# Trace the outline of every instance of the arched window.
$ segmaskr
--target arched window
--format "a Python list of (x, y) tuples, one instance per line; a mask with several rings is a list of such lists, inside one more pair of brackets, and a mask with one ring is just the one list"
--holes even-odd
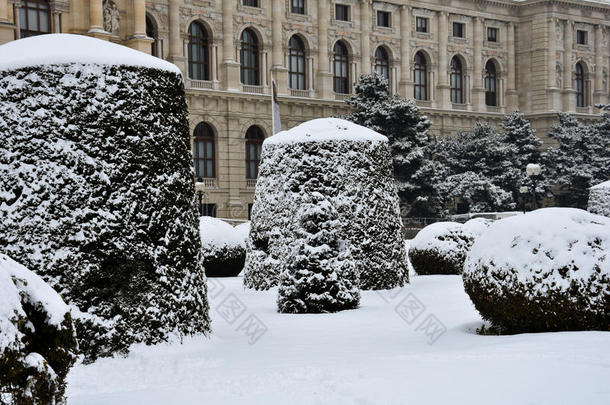
[(210, 125), (203, 123), (199, 123), (196, 127), (194, 133), (194, 156), (195, 174), (197, 178), (215, 178), (215, 156), (214, 133)]
[(464, 104), (463, 73), (463, 69), (462, 64), (460, 60), (457, 56), (454, 56), (451, 61), (450, 86), (450, 94), (451, 102), (455, 104)]
[(156, 57), (160, 56), (158, 33), (156, 26), (152, 18), (147, 13), (146, 18), (146, 33), (147, 37), (151, 38), (154, 40), (151, 44), (151, 55)]
[(200, 22), (194, 22), (189, 26), (188, 55), (188, 65), (189, 77), (194, 80), (210, 80), (209, 69), (210, 71), (210, 61), (208, 37), (207, 31)]
[(420, 51), (415, 54), (414, 63), (414, 96), (416, 100), (428, 100), (428, 91), (427, 68), (427, 61), (425, 55)]
[(577, 107), (587, 107), (586, 86), (585, 70), (582, 63), (583, 62), (578, 62), (575, 67), (574, 78), (574, 87), (576, 91), (576, 103)]
[(305, 47), (303, 41), (297, 36), (295, 35), (291, 37), (289, 44), (289, 85), (291, 89), (304, 90), (306, 89)]
[(349, 94), (349, 80), (348, 57), (348, 51), (346, 46), (343, 42), (339, 41), (335, 43), (333, 50), (333, 88), (336, 93)]
[(241, 83), (248, 85), (260, 85), (259, 62), (259, 51), (258, 40), (253, 31), (249, 29), (245, 29), (241, 35), (241, 49), (240, 53), (241, 61)]
[(486, 64), (485, 69), (485, 76), (484, 80), (485, 90), (485, 101), (487, 106), (498, 106), (497, 87), (497, 74), (496, 67), (493, 61), (489, 60)]
[(383, 77), (387, 80), (391, 79), (390, 78), (389, 73), (389, 57), (387, 51), (381, 46), (376, 49), (375, 55), (375, 72), (379, 75)]
[(259, 126), (251, 126), (246, 133), (246, 148), (245, 152), (246, 160), (246, 179), (256, 179), (258, 175), (258, 170), (264, 137), (263, 132)]
[(19, 10), (20, 24), (20, 34), (21, 38), (50, 33), (51, 22), (50, 17), (50, 11), (49, 2), (46, 0), (21, 0), (21, 6)]

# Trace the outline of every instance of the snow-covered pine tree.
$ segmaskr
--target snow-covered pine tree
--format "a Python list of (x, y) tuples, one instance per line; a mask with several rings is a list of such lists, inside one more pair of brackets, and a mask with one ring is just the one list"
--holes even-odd
[(413, 100), (408, 100), (396, 95), (390, 97), (387, 80), (375, 73), (361, 75), (359, 83), (355, 86), (355, 93), (346, 102), (354, 110), (344, 118), (374, 130), (388, 137), (392, 154), (394, 175), (397, 181), (398, 193), (402, 204), (406, 205), (408, 216), (432, 216), (438, 214), (434, 212), (435, 204), (428, 204), (428, 197), (434, 195), (434, 183), (429, 176), (431, 168), (425, 166), (429, 164), (429, 138), (428, 133), (431, 123), (426, 116), (421, 114), (420, 110)]
[[(516, 147), (508, 150), (507, 159), (513, 162), (514, 168), (519, 170), (507, 172), (502, 182), (502, 188), (512, 193), (515, 201), (518, 201), (519, 195), (519, 187), (528, 182), (525, 170), (528, 163), (540, 163), (540, 153), (539, 149), (542, 144), (541, 140), (537, 136), (529, 121), (525, 119), (524, 114), (517, 111), (505, 116), (504, 120), (499, 124), (502, 129), (503, 142), (507, 144)], [(539, 182), (541, 185), (546, 173), (542, 173)]]
[(543, 155), (543, 165), (553, 183), (556, 201), (558, 205), (586, 209), (588, 201), (589, 189), (592, 186), (610, 179), (610, 114), (604, 113), (600, 122), (585, 125), (569, 114), (562, 113), (558, 114), (558, 123), (552, 127), (549, 136), (557, 142), (557, 147), (547, 150)]
[(318, 194), (310, 194), (314, 201), (302, 205), (299, 223), (295, 232), (295, 238), (291, 246), (292, 254), (290, 261), (281, 273), (278, 294), (278, 311), (284, 313), (325, 313), (357, 308), (359, 302), (360, 294), (357, 268), (346, 241), (340, 239), (341, 229), (338, 213), (329, 200)]
[[(119, 352), (124, 354), (133, 342), (157, 343), (166, 340), (170, 334), (206, 333), (210, 329), (205, 277), (194, 197), (193, 168), (189, 142), (188, 117), (182, 77), (175, 65), (122, 46), (80, 35), (58, 34), (32, 37), (2, 45), (0, 64), (0, 243), (0, 249), (42, 277), (74, 308), (73, 314), (81, 350), (89, 361)], [(55, 64), (45, 64), (51, 57)]]

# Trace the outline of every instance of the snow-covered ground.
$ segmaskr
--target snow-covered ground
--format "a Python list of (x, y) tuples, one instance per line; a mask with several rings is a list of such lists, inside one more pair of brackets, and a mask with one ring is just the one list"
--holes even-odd
[(102, 359), (89, 366), (77, 365), (69, 375), (68, 397), (70, 405), (123, 404), (212, 404), (285, 405), (392, 404), (511, 404), (610, 404), (610, 332), (584, 332), (529, 334), (510, 336), (479, 336), (473, 331), (483, 322), (463, 290), (461, 276), (415, 276), (407, 287), (381, 293), (364, 291), (360, 309), (325, 315), (289, 315), (276, 313), (276, 290), (261, 292), (242, 289), (242, 278), (209, 279), (213, 335), (209, 339), (202, 337), (186, 339), (182, 345), (176, 343), (151, 347), (137, 346), (128, 358)]

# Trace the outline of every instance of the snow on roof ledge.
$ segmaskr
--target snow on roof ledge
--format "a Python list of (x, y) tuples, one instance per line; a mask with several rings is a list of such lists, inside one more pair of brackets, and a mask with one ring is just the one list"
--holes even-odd
[(309, 142), (317, 142), (342, 140), (358, 142), (389, 142), (386, 137), (372, 130), (346, 120), (335, 118), (321, 118), (308, 121), (297, 126), (289, 130), (283, 131), (265, 140), (264, 144), (279, 144)]
[(77, 63), (107, 65), (124, 65), (157, 69), (181, 74), (176, 65), (131, 48), (83, 35), (67, 34), (46, 34), (12, 41), (0, 46), (0, 70), (13, 70), (32, 66), (64, 64), (69, 63)]

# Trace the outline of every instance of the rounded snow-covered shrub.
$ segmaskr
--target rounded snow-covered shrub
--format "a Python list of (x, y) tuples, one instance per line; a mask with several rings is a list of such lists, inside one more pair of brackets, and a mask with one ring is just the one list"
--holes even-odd
[(65, 379), (70, 369), (76, 360), (77, 344), (69, 308), (58, 294), (38, 276), (4, 254), (0, 254), (0, 404), (46, 404), (63, 403), (66, 384)]
[(547, 208), (495, 222), (473, 245), (467, 257), (463, 274), (464, 287), (481, 316), (501, 332), (510, 333), (570, 330), (610, 330), (610, 219), (573, 208)]
[(466, 229), (463, 224), (451, 222), (438, 222), (427, 226), (420, 231), (410, 243), (409, 252), (409, 259), (416, 273), (420, 275), (439, 274), (461, 274), (463, 269), (464, 261), (469, 250), (474, 241), (475, 234)]
[(592, 213), (605, 216), (610, 218), (610, 180), (605, 182), (597, 185), (590, 188), (589, 198), (588, 203), (588, 211)]
[(303, 204), (311, 203), (313, 195), (326, 198), (338, 212), (340, 232), (338, 238), (348, 241), (359, 275), (361, 289), (386, 289), (405, 284), (408, 279), (397, 192), (392, 171), (392, 163), (387, 138), (371, 130), (341, 119), (325, 118), (310, 121), (271, 137), (264, 142), (252, 213), (250, 238), (248, 242), (244, 283), (248, 288), (265, 289), (278, 284), (279, 275), (292, 259), (292, 248), (296, 240), (295, 229), (299, 221), (295, 214)]
[(200, 217), (200, 230), (205, 270), (207, 277), (235, 277), (241, 272), (244, 266), (245, 258), (245, 242), (242, 236), (238, 230), (229, 224), (219, 219), (206, 216)]
[(242, 223), (235, 226), (235, 230), (237, 231), (244, 242), (244, 244), (246, 243), (249, 238), (250, 228), (250, 221), (249, 221)]
[(485, 232), (494, 222), (494, 220), (483, 218), (474, 218), (469, 220), (463, 224), (463, 229), (467, 232), (473, 234), (475, 238), (479, 236)]
[(297, 225), (295, 233), (296, 238), (292, 246), (292, 258), (280, 275), (278, 294), (278, 311), (285, 313), (324, 313), (356, 308), (359, 304), (360, 294), (357, 269), (346, 242), (340, 239), (341, 229), (337, 212), (329, 201), (323, 198), (314, 203), (301, 206), (300, 221)]
[(167, 340), (169, 333), (190, 334), (209, 331), (209, 323), (206, 287), (194, 194), (194, 179), (189, 141), (188, 118), (182, 76), (174, 65), (126, 47), (80, 35), (52, 34), (23, 39), (0, 46), (0, 215), (0, 248), (39, 275), (81, 312), (74, 314), (81, 349), (88, 360), (126, 350), (134, 342), (156, 343)]

